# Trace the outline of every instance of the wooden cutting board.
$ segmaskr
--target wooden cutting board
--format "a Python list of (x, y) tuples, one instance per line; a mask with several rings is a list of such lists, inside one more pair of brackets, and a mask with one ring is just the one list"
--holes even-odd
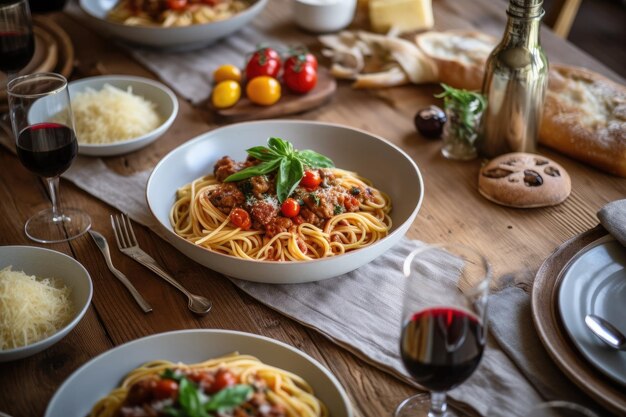
[(337, 88), (337, 83), (327, 69), (320, 67), (318, 69), (318, 80), (316, 86), (309, 92), (305, 94), (298, 94), (291, 92), (282, 84), (282, 96), (278, 102), (270, 106), (261, 106), (253, 103), (244, 96), (235, 106), (225, 109), (213, 109), (220, 119), (225, 122), (232, 122), (273, 118), (299, 113), (313, 109), (325, 103), (331, 99)]

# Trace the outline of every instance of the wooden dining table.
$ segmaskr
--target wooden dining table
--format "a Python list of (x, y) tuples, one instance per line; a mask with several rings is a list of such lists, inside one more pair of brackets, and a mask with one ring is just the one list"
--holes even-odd
[[(0, 364), (0, 410), (16, 417), (42, 415), (53, 394), (70, 374), (95, 356), (131, 340), (166, 331), (203, 328), (230, 329), (263, 335), (292, 345), (315, 358), (330, 370), (346, 389), (357, 416), (387, 416), (403, 398), (417, 392), (414, 388), (343, 349), (316, 331), (280, 314), (240, 291), (225, 277), (192, 261), (145, 227), (137, 226), (136, 233), (141, 246), (175, 274), (186, 288), (213, 300), (213, 309), (208, 315), (199, 317), (190, 313), (181, 294), (140, 265), (114, 249), (112, 255), (114, 264), (128, 276), (153, 307), (153, 313), (144, 314), (110, 273), (101, 254), (87, 235), (62, 244), (38, 245), (27, 239), (23, 227), (28, 217), (49, 205), (45, 184), (22, 166), (14, 154), (3, 147), (0, 151), (0, 244), (41, 246), (62, 252), (75, 258), (88, 269), (94, 284), (93, 300), (85, 316), (71, 333), (49, 349), (25, 359)], [(497, 205), (483, 198), (477, 190), (477, 177), (482, 161), (457, 162), (445, 159), (441, 154), (441, 141), (424, 139), (415, 130), (413, 118), (417, 110), (439, 101), (432, 96), (440, 90), (437, 85), (412, 85), (376, 90), (353, 90), (348, 82), (340, 82), (331, 101), (320, 107), (288, 118), (338, 123), (368, 131), (387, 139), (404, 150), (419, 166), (425, 182), (425, 196), (422, 207), (407, 236), (427, 242), (457, 242), (473, 245), (487, 255), (494, 268), (497, 288), (500, 277), (507, 277), (529, 287), (541, 263), (562, 242), (597, 225), (596, 212), (607, 202), (626, 197), (626, 179), (612, 176), (541, 146), (538, 151), (561, 164), (572, 177), (572, 193), (566, 201), (553, 207), (530, 209), (515, 209)], [(62, 12), (50, 15), (71, 37), (76, 53), (76, 64), (72, 77), (76, 79), (95, 73), (126, 74), (157, 78), (124, 50), (83, 21)], [(179, 96), (180, 111), (173, 125), (160, 140), (137, 152), (103, 159), (107, 166), (121, 175), (128, 175), (151, 168), (169, 151), (193, 137), (223, 124), (212, 113), (206, 105), (192, 105)], [(502, 1), (474, 0), (471, 7), (463, 0), (433, 0), (437, 29), (476, 28), (499, 37), (504, 29), (506, 4)], [(65, 205), (83, 208), (92, 216), (93, 228), (114, 242), (109, 216), (115, 209), (67, 181), (61, 181), (61, 199)], [(620, 76), (544, 27), (542, 41), (550, 61), (586, 67), (622, 83)], [(299, 31), (300, 38), (315, 46), (316, 36)], [(368, 27), (362, 14), (354, 23), (355, 27)], [(296, 30), (291, 19), (279, 23), (292, 31)], [(272, 0), (288, 7), (288, 0)], [(272, 19), (272, 13), (264, 12), (263, 18)]]

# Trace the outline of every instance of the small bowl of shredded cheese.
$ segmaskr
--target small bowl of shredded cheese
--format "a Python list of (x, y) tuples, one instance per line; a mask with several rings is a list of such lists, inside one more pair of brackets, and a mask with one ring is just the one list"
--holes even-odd
[(91, 279), (87, 271), (79, 262), (60, 252), (42, 248), (26, 246), (1, 246), (0, 251), (0, 362), (12, 361), (36, 354), (58, 342), (70, 332), (82, 318), (88, 309), (93, 292)]
[(178, 102), (174, 93), (163, 84), (146, 78), (131, 76), (97, 76), (74, 81), (69, 84), (69, 89), (76, 133), (80, 154), (92, 156), (112, 156), (128, 153), (144, 147), (155, 141), (171, 126), (178, 112)]

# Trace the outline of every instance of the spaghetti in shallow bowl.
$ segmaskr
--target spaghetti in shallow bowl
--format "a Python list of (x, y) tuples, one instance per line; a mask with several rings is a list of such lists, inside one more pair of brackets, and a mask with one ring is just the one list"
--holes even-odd
[[(93, 21), (99, 29), (117, 38), (132, 44), (167, 50), (192, 50), (206, 46), (241, 29), (258, 15), (263, 9), (269, 0), (228, 0), (212, 2), (184, 1), (172, 1), (147, 2), (136, 0), (80, 0), (80, 7)], [(234, 3), (238, 6), (226, 12), (208, 13), (216, 17), (209, 17), (206, 12), (195, 10), (204, 8), (215, 2), (218, 7), (223, 4)], [(167, 10), (159, 13), (163, 18), (153, 16), (152, 10), (143, 11), (144, 6), (151, 9), (171, 3), (181, 3), (184, 10)], [(119, 10), (126, 8), (137, 11), (137, 16), (126, 16), (124, 12)], [(153, 21), (145, 16), (149, 15), (153, 17)]]
[[(369, 262), (389, 249), (403, 237), (418, 213), (423, 197), (423, 182), (418, 167), (403, 151), (381, 138), (362, 131), (343, 126), (313, 122), (276, 120), (235, 124), (206, 133), (172, 151), (159, 162), (147, 182), (147, 202), (167, 240), (188, 257), (209, 268), (229, 276), (252, 281), (271, 283), (301, 283), (331, 278), (353, 270)], [(290, 199), (298, 213), (291, 213), (284, 207)], [(290, 164), (282, 167), (281, 145)], [(274, 156), (267, 158), (262, 154), (251, 156), (255, 151), (266, 152)], [(317, 174), (317, 183), (310, 184), (309, 174)], [(299, 177), (292, 181), (282, 181), (292, 174)], [(272, 172), (272, 165), (281, 166)], [(251, 170), (253, 175), (241, 175)]]
[[(117, 347), (93, 359), (74, 372), (59, 388), (48, 405), (45, 417), (87, 416), (101, 417), (133, 415), (135, 407), (154, 411), (153, 415), (216, 415), (215, 410), (221, 408), (220, 416), (245, 415), (300, 417), (352, 417), (353, 413), (347, 395), (335, 377), (319, 363), (304, 353), (284, 343), (258, 335), (226, 330), (185, 330), (149, 336)], [(194, 414), (189, 408), (193, 402), (207, 414)], [(248, 414), (237, 414), (237, 408), (245, 409)], [(183, 408), (183, 413), (175, 414)]]

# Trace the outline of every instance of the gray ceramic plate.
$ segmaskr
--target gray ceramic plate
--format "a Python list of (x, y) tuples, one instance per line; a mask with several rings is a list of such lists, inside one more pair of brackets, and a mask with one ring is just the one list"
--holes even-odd
[(104, 353), (88, 362), (72, 374), (55, 393), (46, 410), (45, 417), (87, 416), (96, 402), (116, 387), (129, 371), (145, 362), (158, 359), (164, 359), (176, 362), (195, 363), (236, 351), (254, 356), (266, 363), (292, 372), (304, 378), (312, 387), (317, 397), (328, 407), (329, 415), (336, 417), (353, 417), (353, 412), (348, 397), (337, 379), (321, 364), (306, 354), (284, 343), (258, 335), (234, 331), (220, 330), (185, 330), (153, 335), (127, 343)]
[(621, 384), (626, 385), (626, 352), (614, 350), (606, 345), (587, 328), (584, 319), (587, 314), (595, 314), (610, 321), (622, 332), (626, 333), (625, 307), (626, 303), (626, 248), (610, 236), (606, 236), (590, 244), (577, 255), (564, 270), (564, 276), (559, 291), (559, 310), (565, 329), (578, 349), (594, 367)]

